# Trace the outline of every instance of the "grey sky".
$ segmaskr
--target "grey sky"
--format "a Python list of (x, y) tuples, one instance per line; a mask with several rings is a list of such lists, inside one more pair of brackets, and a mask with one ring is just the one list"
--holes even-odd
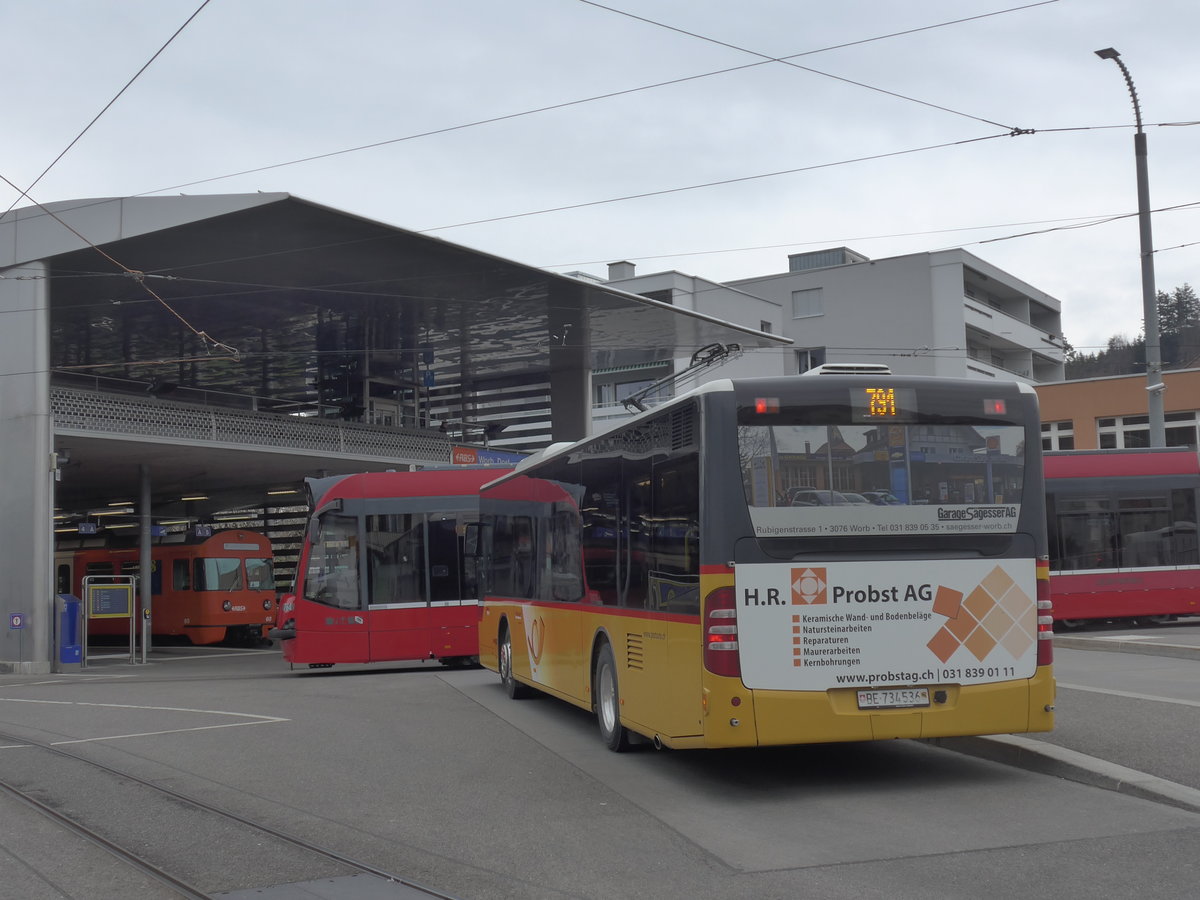
[[(1063, 301), (1065, 337), (1081, 350), (1141, 329), (1137, 219), (986, 243), (981, 241), (1136, 211), (1132, 127), (1133, 113), (1121, 72), (1092, 51), (1114, 45), (1132, 70), (1149, 135), (1151, 201), (1156, 209), (1200, 202), (1195, 166), (1200, 126), (1158, 126), (1200, 120), (1195, 44), (1200, 8), (1188, 0), (1064, 0), (967, 22), (799, 57), (798, 64), (953, 110), (946, 112), (776, 62), (407, 141), (398, 138), (753, 63), (760, 58), (575, 0), (213, 0), (31, 193), (39, 201), (137, 194), (175, 187), (174, 193), (282, 191), (345, 210), (539, 266), (604, 274), (607, 260), (635, 259), (641, 273), (673, 268), (718, 281), (785, 270), (787, 253), (845, 244), (874, 258), (960, 245)], [(24, 188), (44, 169), (198, 7), (201, 0), (2, 0), (0, 18), (9, 43), (0, 63), (9, 112), (0, 175)], [(605, 5), (776, 58), (1015, 7), (1020, 0), (844, 0), (836, 5), (780, 0), (613, 0)], [(1200, 239), (1199, 206), (1154, 215), (1158, 288), (1200, 282), (1195, 271)], [(463, 227), (443, 226), (815, 166), (824, 168)], [(384, 146), (184, 187), (178, 185), (378, 142)], [(829, 164), (943, 144), (959, 145), (842, 165)], [(18, 199), (4, 186), (4, 207)], [(1013, 127), (1038, 133), (1007, 137)]]

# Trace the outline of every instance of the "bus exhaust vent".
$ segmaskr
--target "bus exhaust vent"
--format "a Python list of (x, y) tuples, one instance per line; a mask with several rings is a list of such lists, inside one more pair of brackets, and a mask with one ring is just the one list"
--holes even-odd
[(637, 633), (626, 633), (626, 664), (629, 669), (643, 670), (645, 666), (644, 659), (643, 636)]
[(820, 375), (890, 375), (891, 371), (889, 366), (885, 364), (861, 363), (826, 363), (810, 369), (800, 374), (807, 376)]
[(673, 410), (671, 414), (671, 450), (679, 450), (692, 447), (696, 442), (696, 407), (694, 403), (687, 403)]

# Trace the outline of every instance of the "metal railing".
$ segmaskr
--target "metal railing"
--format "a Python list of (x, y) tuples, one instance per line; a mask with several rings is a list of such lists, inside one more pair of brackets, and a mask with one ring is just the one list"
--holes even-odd
[(381, 427), (330, 419), (210, 406), (55, 386), (51, 388), (51, 407), (56, 431), (165, 439), (182, 442), (241, 446), (249, 448), (298, 450), (344, 455), (445, 463), (450, 459), (450, 442), (446, 435), (430, 430)]

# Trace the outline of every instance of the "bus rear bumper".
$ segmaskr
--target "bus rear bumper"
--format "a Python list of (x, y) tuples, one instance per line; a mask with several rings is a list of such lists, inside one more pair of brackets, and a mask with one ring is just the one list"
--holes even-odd
[(916, 739), (957, 736), (1052, 731), (1054, 724), (1055, 681), (1050, 667), (1040, 667), (1030, 679), (978, 685), (929, 685), (930, 707), (868, 710), (858, 709), (856, 689), (839, 689), (822, 692), (749, 691), (736, 679), (719, 679), (732, 685), (714, 685), (707, 691), (704, 746), (713, 747), (777, 746), (813, 743), (864, 741), (904, 738)]

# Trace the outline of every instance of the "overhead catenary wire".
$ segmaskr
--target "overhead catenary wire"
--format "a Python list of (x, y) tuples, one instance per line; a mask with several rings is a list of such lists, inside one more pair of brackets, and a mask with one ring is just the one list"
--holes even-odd
[[(603, 93), (519, 111), (433, 129), (393, 138), (190, 181), (138, 193), (133, 196), (144, 196), (187, 188), (233, 178), (317, 161), (419, 139), (436, 136), (586, 104), (746, 70), (778, 62), (787, 63), (791, 60), (839, 49), (892, 39), (919, 32), (942, 28), (1059, 1), (1042, 0), (1042, 2), (878, 35), (778, 57), (763, 57), (754, 62)], [(811, 70), (818, 74), (844, 81), (849, 80)], [(977, 120), (1000, 127), (1009, 127), (983, 119)], [(754, 51), (733, 48), (749, 53)]]
[(1010, 131), (907, 149), (886, 152), (832, 162), (815, 164), (770, 172), (717, 180), (703, 183), (637, 193), (498, 216), (415, 230), (422, 234), (539, 215), (690, 191), (830, 168), (971, 144), (1014, 135)]
[[(778, 62), (817, 75), (966, 118), (998, 127), (1009, 128), (1011, 132), (1022, 130), (1016, 127), (912, 97), (890, 90), (794, 63), (795, 56), (779, 58), (665, 23), (599, 3), (594, 0), (576, 0), (578, 2), (700, 40), (759, 57), (767, 62)], [(930, 26), (893, 33), (888, 37), (896, 37), (947, 25), (957, 24), (1051, 4), (1060, 0), (1040, 0), (1031, 4), (960, 19), (937, 26)], [(860, 44), (867, 41), (855, 41), (825, 49), (839, 49)]]
[(202, 0), (199, 6), (188, 18), (108, 102), (27, 188), (21, 189), (6, 177), (0, 176), (1, 180), (19, 194), (6, 212), (10, 212), (21, 198), (28, 200), (103, 257), (120, 269), (124, 275), (133, 279), (153, 298), (202, 340), (205, 346), (226, 351), (236, 358), (238, 350), (195, 327), (157, 293), (145, 284), (145, 274), (120, 262), (55, 213), (33, 198), (30, 192), (45, 176), (79, 141), (201, 12), (212, 0)]
[(188, 26), (212, 0), (202, 0), (201, 4), (188, 18), (106, 104), (91, 120), (24, 190), (16, 189), (19, 195), (4, 212), (10, 212), (22, 198), (32, 200), (28, 194), (83, 137), (157, 59), (166, 49)]
[[(228, 352), (232, 357), (237, 358), (239, 352), (235, 347), (218, 340), (202, 330), (195, 327), (169, 303), (146, 284), (146, 273), (131, 268), (113, 257), (44, 205), (37, 203), (38, 208), (48, 215), (104, 258), (120, 269), (121, 274), (134, 280), (140, 287), (189, 330), (202, 340), (206, 347), (211, 347)], [(5, 177), (0, 174), (0, 180), (12, 187), (16, 187)]]

